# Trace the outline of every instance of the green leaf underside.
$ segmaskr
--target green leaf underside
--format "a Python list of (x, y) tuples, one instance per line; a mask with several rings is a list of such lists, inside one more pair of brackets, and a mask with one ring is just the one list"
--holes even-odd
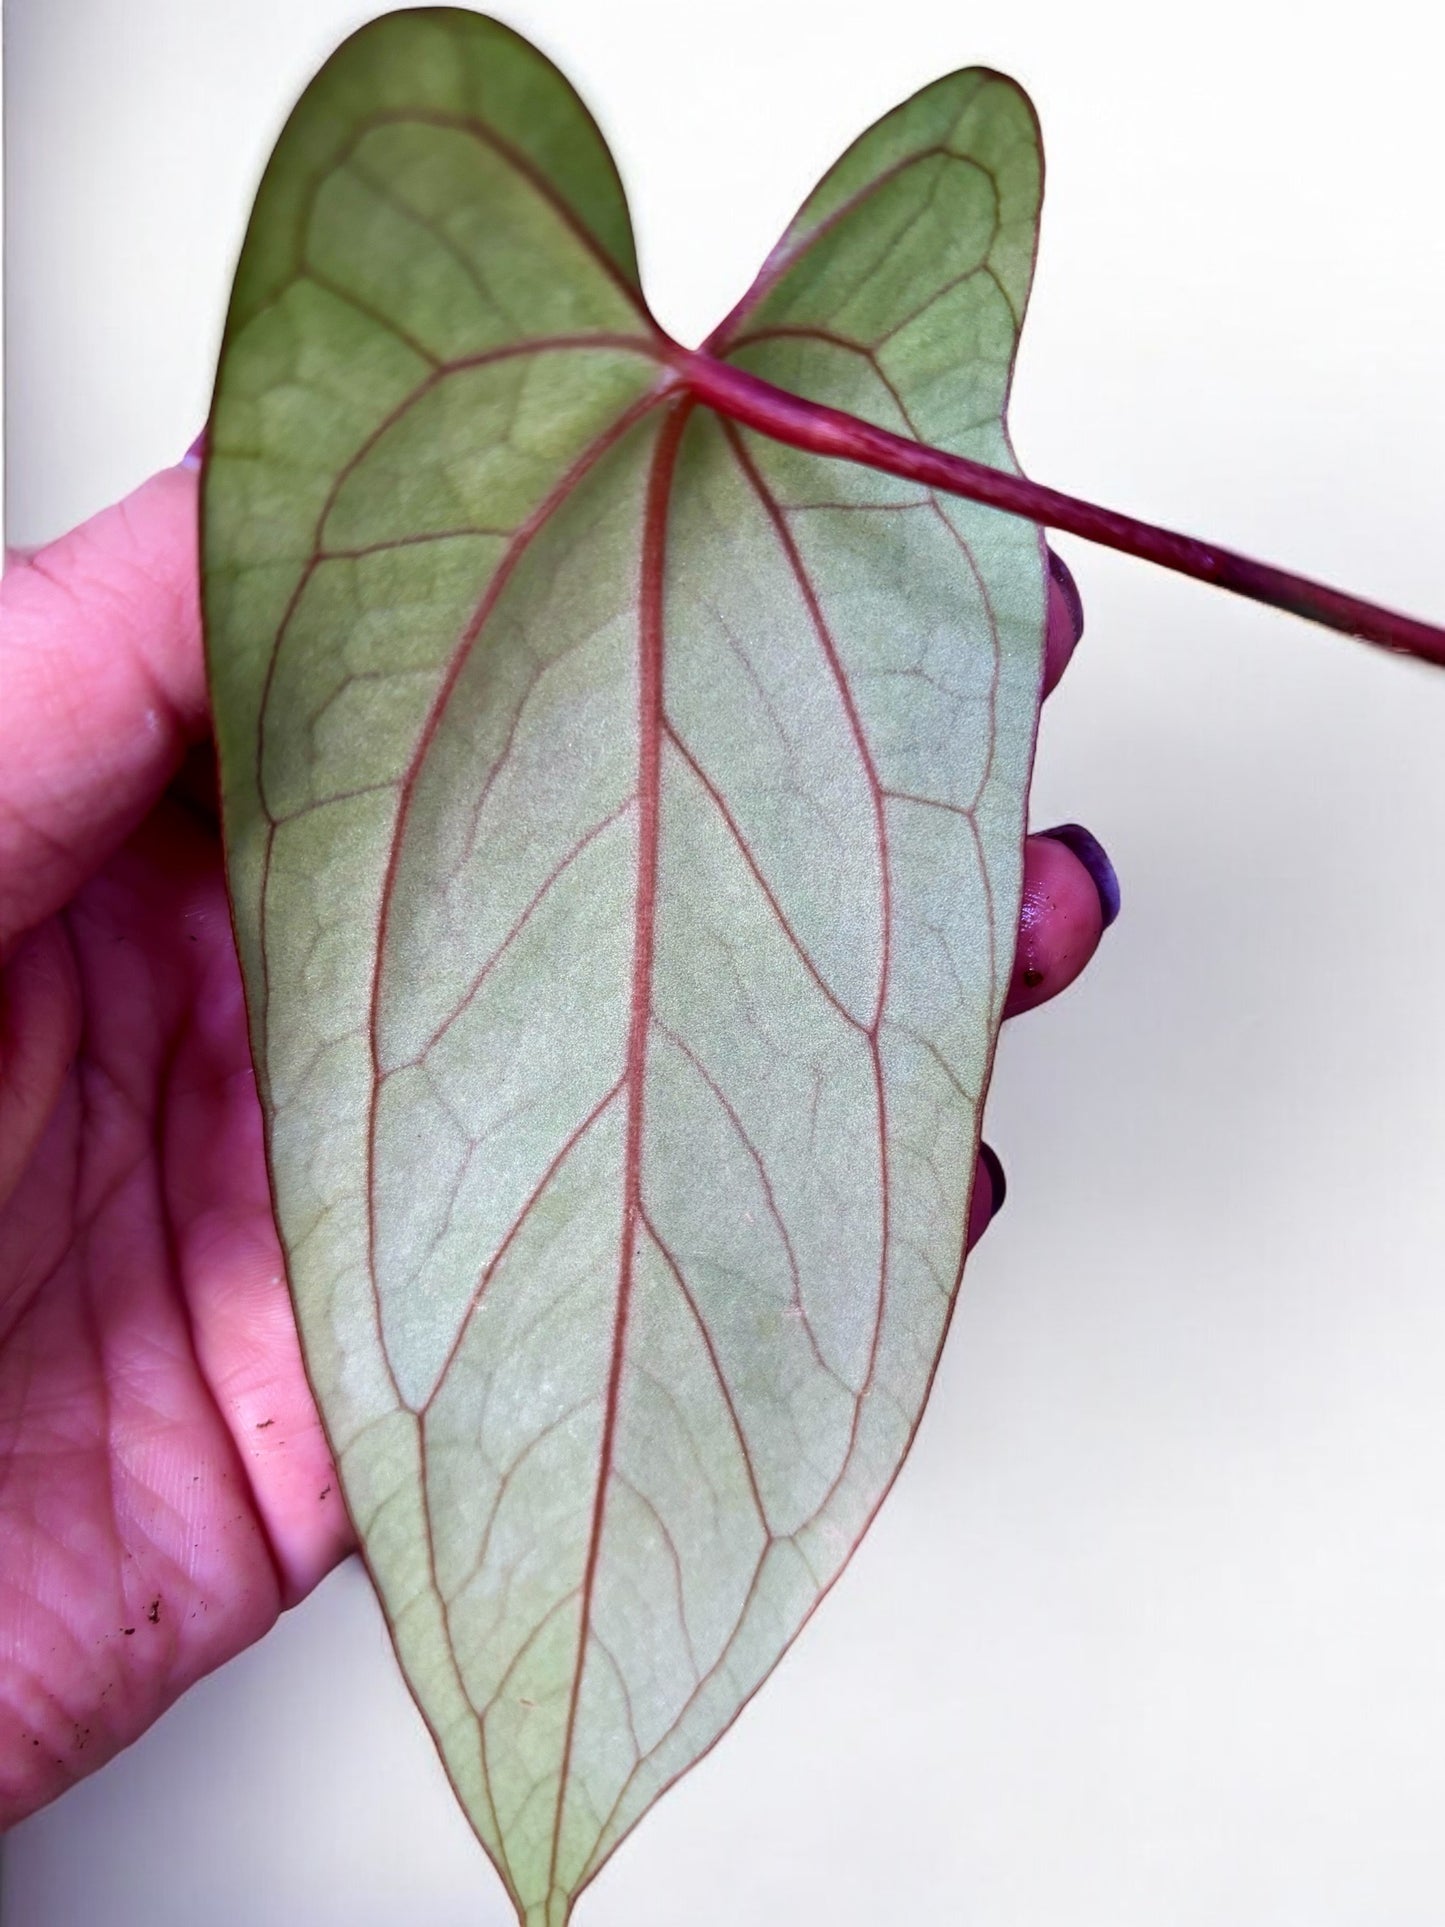
[[(310, 1373), (403, 1666), (466, 1808), (526, 1924), (561, 1927), (577, 1894), (656, 1796), (716, 1740), (777, 1660), (854, 1548), (909, 1447), (959, 1278), (980, 1105), (1011, 965), (1041, 657), (1045, 572), (1033, 525), (742, 432), (687, 401), (641, 300), (624, 198), (600, 137), (566, 83), (532, 48), (487, 19), (440, 9), (385, 17), (346, 43), (302, 98), (265, 176), (238, 274), (213, 414), (204, 511), (206, 626), (222, 764), (228, 856), (278, 1212)], [(814, 194), (714, 350), (789, 390), (1010, 469), (1003, 410), (1033, 253), (1041, 170), (1032, 111), (1010, 82), (973, 70), (931, 86), (864, 136)]]

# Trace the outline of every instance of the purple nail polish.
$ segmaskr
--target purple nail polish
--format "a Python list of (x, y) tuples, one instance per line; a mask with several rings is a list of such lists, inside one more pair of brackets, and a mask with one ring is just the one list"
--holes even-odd
[(1049, 548), (1047, 552), (1050, 574), (1059, 587), (1069, 608), (1074, 631), (1075, 645), (1083, 637), (1085, 622), (1082, 599), (1076, 583), (1068, 566), (1058, 554)]
[(1062, 844), (1074, 854), (1087, 870), (1094, 884), (1101, 907), (1103, 928), (1107, 929), (1116, 920), (1121, 907), (1121, 891), (1117, 874), (1103, 846), (1089, 830), (1080, 824), (1066, 823), (1038, 833)]
[(182, 459), (180, 465), (195, 470), (200, 470), (206, 450), (208, 437), (208, 425), (203, 428)]
[(1002, 1208), (1007, 1194), (1007, 1182), (1003, 1166), (996, 1152), (985, 1142), (980, 1142), (979, 1151), (980, 1160), (986, 1169), (990, 1178), (991, 1198), (990, 1223)]

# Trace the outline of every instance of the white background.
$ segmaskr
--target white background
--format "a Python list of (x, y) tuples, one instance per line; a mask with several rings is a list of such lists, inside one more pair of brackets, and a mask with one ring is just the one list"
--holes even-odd
[[(971, 1269), (930, 1414), (900, 1486), (839, 1590), (735, 1732), (642, 1826), (582, 1904), (579, 1927), (870, 1927), (915, 1920), (981, 1927), (1436, 1927), (1445, 1916), (1445, 997), (1445, 679), (1105, 553), (1064, 543), (1088, 601), (1089, 639), (1044, 724), (1034, 821), (1087, 820), (1117, 859), (1127, 903), (1085, 984), (1005, 1036), (988, 1127), (1010, 1170), (1009, 1205)], [(506, 15), (564, 63), (611, 134), (632, 193), (649, 288), (664, 325), (694, 340), (731, 304), (811, 182), (865, 122), (941, 71), (980, 60), (1016, 74), (1040, 106), (1051, 168), (1039, 278), (1016, 385), (1015, 444), (1035, 476), (1445, 619), (1440, 470), (1445, 428), (1439, 37), (1419, 0), (1302, 9), (1292, 0), (1009, 0), (732, 1), (514, 0)], [(10, 539), (47, 537), (180, 454), (202, 422), (230, 273), (257, 173), (284, 113), (314, 66), (367, 9), (348, 0), (8, 0)], [(348, 1568), (254, 1652), (202, 1687), (135, 1750), (12, 1836), (5, 1868), (6, 1927), (504, 1927), (500, 1889), (460, 1818), (398, 1680), (363, 1578)]]

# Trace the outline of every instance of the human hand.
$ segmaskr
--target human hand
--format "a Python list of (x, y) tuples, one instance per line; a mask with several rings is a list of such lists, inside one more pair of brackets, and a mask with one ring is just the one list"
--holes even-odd
[(157, 476), (121, 505), (7, 571), (0, 594), (0, 956), (5, 962), (0, 1036), (0, 1823), (20, 1818), (134, 1739), (193, 1681), (254, 1641), (347, 1551), (351, 1537), (301, 1363), (268, 1196), (258, 1112), (214, 814), (203, 784), (170, 787), (184, 759), (208, 734), (197, 594), (195, 473), (183, 466)]
[[(0, 587), (0, 1326), (0, 1826), (31, 1812), (132, 1741), (194, 1681), (257, 1639), (353, 1546), (301, 1359), (274, 1225), (208, 766), (208, 723), (197, 596), (197, 474), (183, 463), (47, 549), (14, 559)], [(1064, 988), (1087, 963), (1118, 900), (1111, 869), (1087, 833), (1067, 827), (1028, 838), (1020, 938), (1008, 1015), (1034, 1008)], [(1047, 688), (1057, 682), (1083, 627), (1076, 590), (1059, 564), (1050, 587)], [(984, 1151), (968, 1234), (975, 1243), (1002, 1201), (1002, 1168)]]

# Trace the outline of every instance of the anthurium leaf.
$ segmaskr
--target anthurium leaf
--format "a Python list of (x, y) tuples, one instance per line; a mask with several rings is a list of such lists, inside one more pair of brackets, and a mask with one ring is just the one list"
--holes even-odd
[[(979, 1115), (1012, 957), (1044, 620), (1042, 545), (1032, 524), (762, 440), (701, 408), (641, 300), (622, 191), (594, 125), (555, 69), (507, 30), (463, 11), (393, 14), (346, 42), (302, 98), (265, 175), (239, 268), (216, 394), (204, 495), (205, 604), (232, 889), (280, 1224), (310, 1373), (401, 1661), (465, 1807), (528, 1927), (561, 1927), (578, 1892), (658, 1794), (714, 1743), (777, 1660), (854, 1548), (910, 1445), (960, 1276)], [(872, 129), (821, 185), (712, 350), (800, 394), (1009, 467), (1002, 411), (1033, 254), (1041, 165), (1032, 112), (1011, 83), (974, 71), (939, 82)]]

